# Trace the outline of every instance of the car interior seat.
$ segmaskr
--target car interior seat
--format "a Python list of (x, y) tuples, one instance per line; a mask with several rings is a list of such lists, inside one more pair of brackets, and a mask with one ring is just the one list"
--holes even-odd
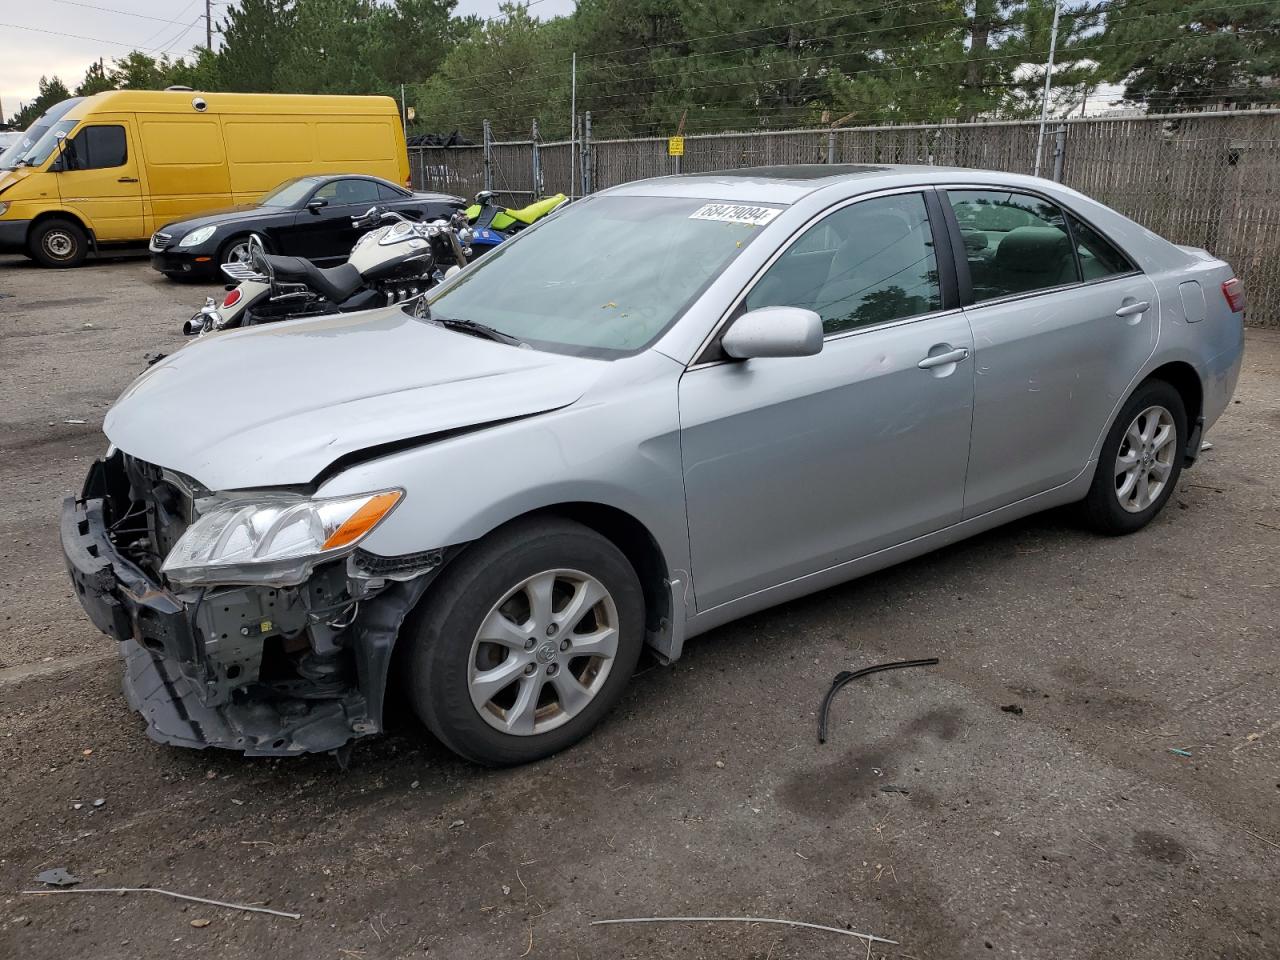
[(1012, 230), (1001, 239), (996, 250), (992, 281), (1002, 292), (1013, 293), (1045, 288), (1075, 282), (1077, 278), (1075, 261), (1068, 235), (1058, 227), (1022, 226)]

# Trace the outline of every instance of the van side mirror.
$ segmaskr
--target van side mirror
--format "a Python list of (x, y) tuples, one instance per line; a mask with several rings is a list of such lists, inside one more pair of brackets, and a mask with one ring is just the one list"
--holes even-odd
[(306, 208), (314, 214), (318, 214), (320, 210), (328, 205), (328, 201), (324, 198), (317, 197), (307, 201)]
[(54, 134), (56, 142), (55, 149), (58, 155), (48, 169), (52, 172), (63, 172), (71, 167), (69, 158), (74, 149), (73, 143), (68, 143), (65, 132), (59, 130)]
[(721, 340), (723, 351), (734, 359), (811, 356), (821, 352), (823, 345), (823, 328), (820, 316), (812, 310), (787, 306), (769, 306), (747, 312), (734, 321)]

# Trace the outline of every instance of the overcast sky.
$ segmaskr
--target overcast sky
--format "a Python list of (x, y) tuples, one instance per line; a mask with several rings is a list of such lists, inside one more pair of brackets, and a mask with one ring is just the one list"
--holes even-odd
[[(89, 63), (100, 57), (108, 61), (138, 47), (154, 55), (166, 52), (175, 57), (204, 42), (204, 0), (0, 0), (0, 105), (6, 118), (14, 114), (20, 103), (34, 98), (41, 75), (58, 75), (71, 90), (80, 82)], [(458, 0), (457, 13), (490, 17), (498, 12), (499, 0)], [(530, 12), (543, 18), (572, 11), (574, 0), (536, 0)], [(214, 3), (215, 24), (227, 3)]]

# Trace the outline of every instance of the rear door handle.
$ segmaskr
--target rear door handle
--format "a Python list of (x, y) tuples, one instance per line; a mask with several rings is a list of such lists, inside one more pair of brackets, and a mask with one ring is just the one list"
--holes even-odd
[(1146, 312), (1150, 307), (1149, 301), (1136, 301), (1122, 306), (1115, 311), (1116, 317), (1128, 317), (1138, 315)]
[(122, 183), (137, 183), (139, 178), (129, 177), (122, 177), (118, 178), (117, 182)]
[(921, 369), (929, 369), (959, 362), (967, 359), (969, 352), (968, 348), (961, 347), (936, 355), (929, 356), (918, 362), (917, 366)]

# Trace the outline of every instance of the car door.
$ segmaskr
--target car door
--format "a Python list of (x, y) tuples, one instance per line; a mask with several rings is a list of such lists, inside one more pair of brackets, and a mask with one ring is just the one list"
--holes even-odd
[(147, 236), (138, 155), (130, 121), (123, 119), (83, 124), (63, 145), (61, 154), (50, 169), (56, 171), (59, 195), (64, 206), (82, 215), (99, 242), (117, 242), (143, 239)]
[(360, 215), (378, 203), (378, 191), (376, 181), (358, 178), (341, 178), (327, 181), (318, 187), (295, 217), (287, 252), (315, 260), (346, 260), (361, 231), (353, 225), (352, 218)]
[(779, 304), (815, 309), (824, 321), (823, 351), (811, 357), (733, 361), (705, 355), (683, 375), (680, 385), (681, 439), (696, 606), (701, 611), (945, 527), (961, 517), (972, 408), (971, 335), (966, 317), (956, 305), (948, 240), (934, 193), (909, 191), (856, 200), (823, 215), (778, 256), (746, 292), (736, 312)]
[(1061, 485), (1081, 473), (1115, 406), (1128, 390), (1156, 345), (1158, 310), (1154, 285), (1115, 244), (1049, 198), (1018, 190), (952, 188), (944, 192), (963, 242), (961, 287), (967, 269), (974, 301), (965, 308), (974, 334), (975, 409), (964, 516), (975, 516)]

